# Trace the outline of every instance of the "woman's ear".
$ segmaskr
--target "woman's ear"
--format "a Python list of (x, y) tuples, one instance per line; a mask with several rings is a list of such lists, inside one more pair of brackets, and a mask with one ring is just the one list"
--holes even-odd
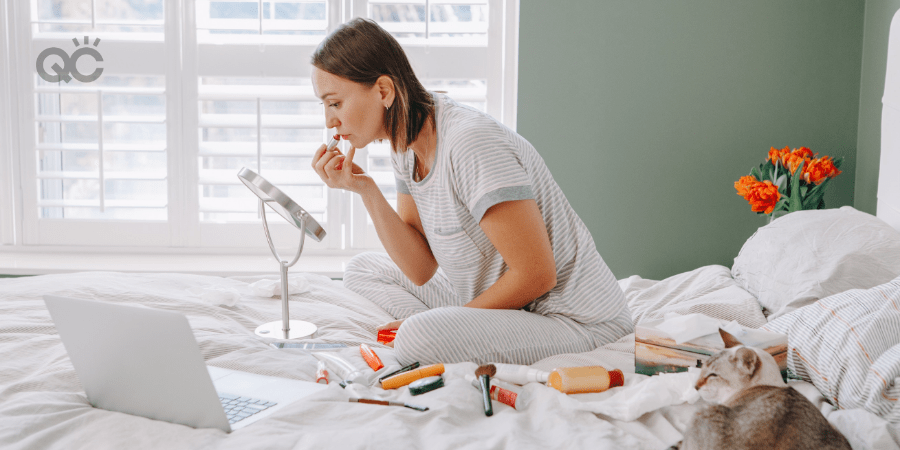
[(383, 106), (387, 108), (391, 106), (395, 98), (395, 85), (391, 77), (387, 75), (381, 75), (376, 81), (375, 86), (380, 96)]

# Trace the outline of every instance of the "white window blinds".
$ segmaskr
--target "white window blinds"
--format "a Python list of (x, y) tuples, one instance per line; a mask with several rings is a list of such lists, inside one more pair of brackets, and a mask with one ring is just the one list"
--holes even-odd
[[(21, 192), (10, 197), (21, 213), (14, 225), (10, 214), (2, 214), (0, 231), (16, 228), (16, 244), (136, 247), (267, 248), (259, 224), (256, 198), (237, 180), (236, 173), (243, 165), (254, 169), (290, 195), (324, 226), (329, 235), (323, 243), (307, 242), (308, 250), (330, 251), (381, 247), (361, 202), (348, 193), (327, 189), (310, 167), (312, 153), (334, 130), (324, 130), (323, 107), (311, 88), (309, 59), (326, 34), (353, 16), (372, 18), (393, 34), (404, 47), (417, 74), (426, 87), (490, 113), (514, 128), (515, 51), (516, 0), (453, 1), (241, 0), (34, 0), (29, 4), (0, 0), (9, 16), (10, 47), (19, 42), (3, 70), (10, 73), (6, 94), (17, 100), (4, 105), (3, 113), (15, 120), (7, 133), (15, 153)], [(36, 73), (35, 64), (42, 51), (55, 46), (69, 54), (87, 45), (102, 54), (102, 62), (83, 55), (74, 66), (83, 75), (102, 67), (102, 75), (94, 81), (47, 81)], [(370, 173), (391, 203), (397, 203), (388, 144), (373, 144), (357, 151), (356, 161)], [(296, 242), (296, 233), (274, 216), (271, 222), (276, 242)], [(50, 75), (65, 62), (52, 54), (43, 64)]]

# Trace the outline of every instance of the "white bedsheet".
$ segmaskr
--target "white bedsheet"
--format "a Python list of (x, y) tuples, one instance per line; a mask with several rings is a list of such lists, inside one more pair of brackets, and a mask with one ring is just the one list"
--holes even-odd
[[(197, 429), (90, 407), (40, 296), (48, 294), (130, 303), (183, 312), (188, 318), (208, 365), (303, 380), (314, 380), (317, 360), (326, 358), (317, 353), (293, 349), (276, 350), (252, 333), (257, 324), (280, 319), (280, 299), (253, 296), (247, 284), (261, 278), (225, 278), (180, 274), (135, 274), (96, 272), (0, 280), (0, 448), (29, 449), (127, 448), (132, 449), (227, 449), (416, 448), (441, 449), (472, 448), (589, 448), (662, 449), (678, 441), (699, 403), (668, 406), (626, 422), (573, 406), (572, 400), (595, 402), (611, 397), (624, 388), (613, 389), (605, 393), (565, 396), (538, 384), (526, 385), (527, 407), (518, 411), (494, 401), (494, 416), (484, 417), (479, 391), (463, 379), (476, 368), (473, 363), (447, 364), (446, 387), (413, 398), (405, 388), (387, 392), (373, 386), (376, 376), (398, 368), (392, 349), (374, 343), (375, 327), (391, 318), (374, 304), (324, 277), (302, 274), (309, 282), (310, 291), (291, 297), (291, 318), (314, 321), (321, 329), (316, 341), (345, 343), (351, 347), (331, 351), (367, 374), (366, 383), (341, 390), (337, 368), (329, 361), (332, 382), (329, 388), (250, 426), (228, 434), (212, 429)], [(633, 374), (633, 334), (589, 353), (552, 356), (532, 366), (548, 371), (558, 366), (597, 365), (624, 370), (627, 388), (647, 377)], [(714, 268), (706, 272), (661, 282), (631, 279), (631, 283), (620, 282), (635, 306), (657, 304), (685, 293), (685, 285), (729, 284)], [(235, 288), (242, 299), (232, 307), (210, 305), (187, 291), (211, 286)], [(401, 400), (431, 407), (425, 413), (404, 408), (348, 403), (349, 396)], [(359, 357), (357, 343), (369, 342), (387, 366), (376, 375)], [(746, 298), (732, 299), (746, 311)], [(656, 290), (638, 289), (643, 282)]]
[[(225, 278), (180, 274), (136, 274), (93, 272), (0, 280), (0, 449), (147, 448), (261, 448), (286, 449), (398, 447), (409, 448), (662, 448), (678, 440), (690, 409), (668, 408), (628, 423), (606, 419), (589, 412), (565, 407), (566, 396), (539, 385), (528, 386), (529, 406), (520, 412), (494, 401), (495, 416), (484, 417), (478, 390), (464, 381), (464, 374), (474, 371), (474, 363), (448, 364), (445, 388), (412, 398), (406, 389), (388, 391), (362, 385), (341, 389), (333, 366), (329, 388), (268, 418), (229, 434), (210, 429), (197, 429), (90, 407), (40, 296), (48, 294), (130, 303), (183, 312), (188, 318), (208, 365), (297, 379), (315, 380), (316, 354), (296, 349), (274, 349), (252, 333), (256, 325), (280, 318), (280, 299), (252, 296), (247, 284), (260, 278)], [(386, 365), (379, 375), (398, 367), (392, 349), (374, 344), (375, 327), (391, 319), (382, 309), (328, 278), (303, 273), (310, 283), (310, 292), (291, 297), (291, 318), (312, 321), (321, 328), (317, 341), (346, 343), (352, 347), (331, 351), (366, 372), (372, 385), (377, 375), (366, 367), (355, 346), (364, 341), (373, 346)], [(633, 374), (633, 335), (587, 354), (551, 356), (533, 366), (548, 370), (560, 365), (601, 365), (623, 369), (630, 384), (643, 376)], [(241, 293), (242, 299), (233, 307), (209, 305), (187, 291), (208, 286), (228, 286)], [(387, 399), (399, 399), (431, 407), (424, 413), (405, 408), (349, 403), (350, 395)]]

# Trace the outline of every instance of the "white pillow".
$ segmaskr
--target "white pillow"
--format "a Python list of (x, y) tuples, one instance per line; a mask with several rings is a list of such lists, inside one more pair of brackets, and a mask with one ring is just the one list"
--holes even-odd
[(828, 296), (852, 289), (867, 289), (889, 281), (900, 275), (900, 233), (881, 219), (848, 206), (837, 209), (797, 211), (786, 215), (759, 229), (744, 244), (732, 267), (732, 275), (738, 284), (755, 296), (761, 305), (774, 314), (767, 317), (770, 321), (784, 314)]

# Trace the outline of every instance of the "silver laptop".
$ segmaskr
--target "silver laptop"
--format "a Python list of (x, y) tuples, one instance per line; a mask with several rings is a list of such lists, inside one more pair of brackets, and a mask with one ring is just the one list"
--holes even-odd
[(244, 427), (274, 413), (289, 404), (325, 388), (325, 385), (206, 366), (186, 317), (179, 313), (136, 306), (54, 296), (43, 296), (45, 302), (90, 403), (96, 407), (199, 428), (217, 428), (227, 432)]

